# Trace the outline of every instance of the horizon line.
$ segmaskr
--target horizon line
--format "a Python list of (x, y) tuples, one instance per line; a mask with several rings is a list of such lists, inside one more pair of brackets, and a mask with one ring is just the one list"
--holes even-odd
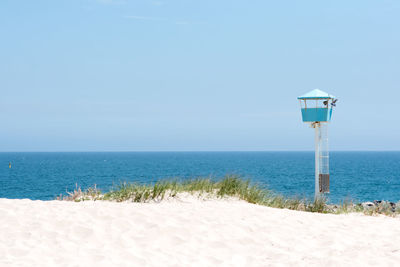
[[(316, 152), (313, 150), (125, 150), (121, 151), (115, 150), (78, 150), (64, 151), (60, 150), (60, 151), (55, 150), (53, 151), (0, 151), (0, 153), (164, 153), (162, 152), (169, 153), (177, 153), (192, 152), (196, 153), (207, 152), (211, 153), (216, 152), (214, 153), (223, 152), (234, 152), (232, 153), (239, 152)], [(400, 150), (331, 150), (328, 152), (400, 152)]]

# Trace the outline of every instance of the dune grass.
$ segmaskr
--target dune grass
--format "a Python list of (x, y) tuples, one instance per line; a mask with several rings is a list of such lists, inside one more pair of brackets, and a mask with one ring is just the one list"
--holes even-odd
[(338, 205), (327, 204), (326, 199), (322, 198), (312, 201), (305, 198), (288, 198), (263, 188), (258, 185), (234, 175), (228, 175), (218, 181), (210, 178), (200, 178), (185, 180), (164, 180), (151, 184), (145, 185), (137, 183), (127, 183), (125, 182), (113, 187), (110, 191), (103, 193), (95, 186), (82, 191), (77, 185), (73, 192), (67, 192), (66, 196), (61, 195), (56, 198), (59, 200), (76, 201), (95, 200), (101, 200), (123, 202), (123, 201), (144, 203), (149, 202), (159, 202), (166, 198), (173, 198), (178, 197), (180, 193), (189, 193), (200, 197), (217, 198), (234, 197), (248, 202), (254, 204), (277, 208), (283, 208), (301, 211), (338, 214), (356, 212), (362, 212), (369, 215), (383, 214), (393, 216), (400, 214), (400, 202), (395, 210), (386, 202), (380, 204), (371, 208), (366, 208), (359, 204), (355, 204), (350, 201), (344, 201)]

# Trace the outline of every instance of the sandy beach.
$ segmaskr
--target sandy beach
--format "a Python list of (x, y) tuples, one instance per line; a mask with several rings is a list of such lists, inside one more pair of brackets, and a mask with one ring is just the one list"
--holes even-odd
[(95, 264), (99, 266), (293, 266), (395, 266), (400, 262), (400, 219), (382, 216), (374, 217), (357, 214), (345, 215), (320, 214), (270, 208), (230, 199), (224, 200), (200, 200), (190, 196), (177, 201), (164, 201), (160, 203), (119, 203), (100, 201), (71, 202), (61, 201), (40, 201), (0, 199), (0, 266), (89, 266)]

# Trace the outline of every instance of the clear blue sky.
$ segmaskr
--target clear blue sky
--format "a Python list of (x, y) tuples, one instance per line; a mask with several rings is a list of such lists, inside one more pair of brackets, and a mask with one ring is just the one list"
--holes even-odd
[(269, 1), (163, 0), (157, 1), (95, 0), (35, 1), (1, 0), (0, 5), (0, 151), (120, 151), (235, 150), (313, 150), (313, 130), (302, 123), (297, 96), (317, 87), (340, 98), (330, 128), (330, 146), (332, 150), (400, 150), (400, 1), (369, 0), (347, 1)]

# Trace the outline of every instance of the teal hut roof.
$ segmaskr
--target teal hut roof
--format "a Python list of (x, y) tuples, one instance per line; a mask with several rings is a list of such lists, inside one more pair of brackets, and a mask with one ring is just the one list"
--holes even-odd
[(298, 99), (333, 99), (336, 97), (318, 89), (315, 89), (303, 95), (298, 97)]

